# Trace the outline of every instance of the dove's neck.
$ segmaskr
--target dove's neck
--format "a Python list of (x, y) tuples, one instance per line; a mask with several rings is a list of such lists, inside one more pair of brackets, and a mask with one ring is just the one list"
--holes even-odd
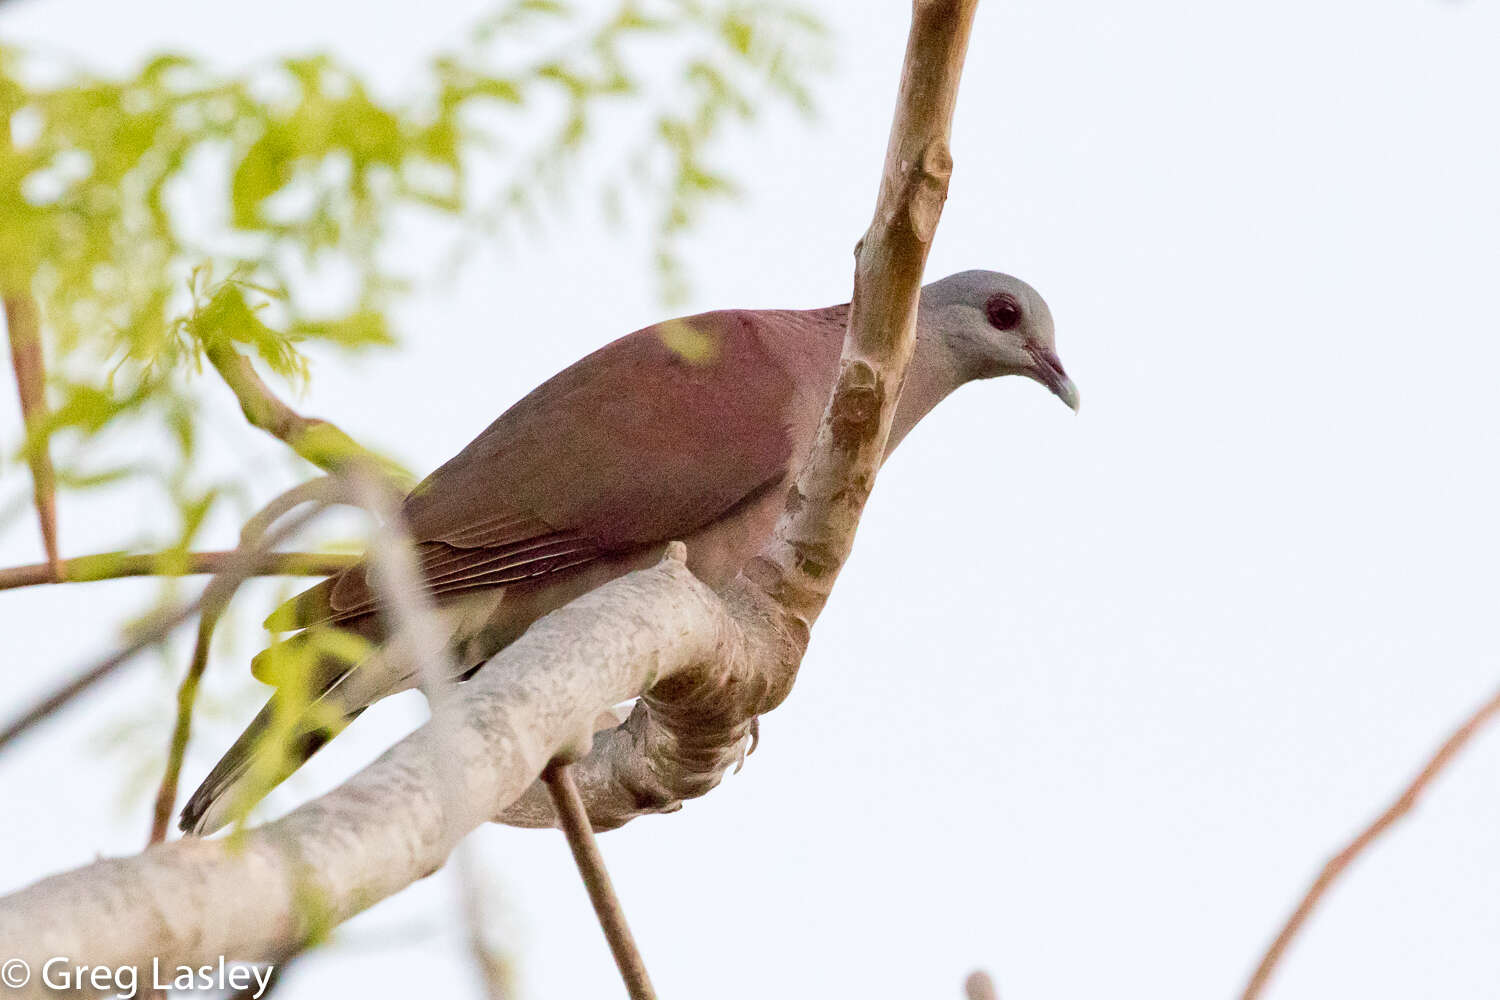
[(916, 344), (894, 416), (885, 454), (886, 459), (917, 423), (944, 399), (966, 381), (959, 363), (946, 348), (939, 331), (929, 328), (919, 317)]

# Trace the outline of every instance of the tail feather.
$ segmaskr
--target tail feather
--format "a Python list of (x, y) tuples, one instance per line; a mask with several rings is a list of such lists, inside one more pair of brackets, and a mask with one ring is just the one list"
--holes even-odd
[[(376, 700), (415, 686), (417, 678), (403, 656), (382, 646), (364, 655), (369, 648), (332, 650), (315, 627), (256, 657), (253, 673), (269, 683), (286, 675), (277, 669), (276, 656), (315, 655), (314, 662), (304, 668), (296, 691), (280, 687), (191, 796), (178, 820), (181, 830), (198, 835), (209, 835), (248, 811), (264, 795), (287, 778)], [(453, 649), (460, 680), (494, 654), (505, 642), (483, 628), (502, 599), (503, 590), (495, 588), (440, 607), (442, 623), (457, 648)], [(369, 641), (378, 635), (377, 623), (373, 617), (341, 626)], [(315, 643), (322, 643), (323, 654), (311, 654)], [(289, 713), (296, 718), (291, 728), (284, 723)]]
[(179, 822), (180, 830), (201, 836), (211, 834), (245, 813), (270, 790), (290, 776), (360, 714), (362, 708), (354, 710), (337, 722), (299, 730), (283, 743), (272, 734), (279, 713), (287, 710), (277, 705), (277, 694), (268, 702), (203, 781), (184, 806)]

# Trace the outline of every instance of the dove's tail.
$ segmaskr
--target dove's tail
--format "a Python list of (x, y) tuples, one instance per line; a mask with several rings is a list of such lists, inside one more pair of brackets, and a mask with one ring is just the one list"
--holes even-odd
[[(278, 676), (277, 664), (304, 663), (298, 668), (282, 667), (294, 680), (280, 684), (269, 700), (190, 797), (179, 820), (181, 830), (204, 836), (245, 815), (260, 799), (296, 771), (375, 700), (412, 686), (384, 647), (353, 647), (346, 644), (339, 654), (328, 649), (314, 655), (307, 647), (321, 639), (316, 628), (303, 632), (255, 657), (251, 672), (269, 682)], [(363, 635), (367, 641), (378, 635), (374, 618), (342, 625), (341, 633)]]
[[(289, 671), (303, 680), (280, 686), (189, 799), (178, 823), (183, 831), (204, 836), (245, 815), (267, 793), (291, 775), (376, 700), (416, 686), (418, 680), (407, 657), (388, 647), (366, 645), (357, 652), (345, 643), (341, 654), (329, 651), (316, 656), (311, 670)], [(452, 644), (450, 649), (461, 680), (498, 650), (497, 642), (479, 627), (501, 600), (503, 590), (497, 589), (439, 608), (439, 619)], [(276, 675), (277, 649), (283, 648), (295, 656), (304, 643), (319, 641), (316, 625), (258, 656), (252, 669), (256, 676), (270, 682)], [(368, 644), (380, 638), (379, 621), (373, 616), (340, 624), (341, 632), (361, 634)]]
[(183, 831), (202, 836), (212, 833), (245, 814), (266, 794), (297, 770), (363, 710), (358, 709), (319, 725), (297, 725), (285, 739), (278, 737), (279, 719), (292, 709), (278, 704), (279, 691), (267, 703), (203, 781), (184, 806), (179, 823)]

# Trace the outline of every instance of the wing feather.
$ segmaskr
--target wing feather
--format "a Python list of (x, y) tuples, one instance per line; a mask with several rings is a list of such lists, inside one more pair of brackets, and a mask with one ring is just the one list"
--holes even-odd
[[(720, 312), (692, 317), (641, 330), (617, 340), (558, 374), (510, 408), (462, 451), (419, 485), (406, 500), (402, 512), (418, 550), (419, 565), (436, 596), (567, 572), (604, 557), (687, 536), (727, 512), (785, 472), (792, 451), (787, 413), (797, 385), (767, 345), (754, 313)], [(270, 627), (297, 628), (320, 622), (347, 622), (375, 611), (375, 596), (361, 564), (293, 598), (267, 620)], [(696, 340), (692, 360), (673, 348), (685, 325)]]

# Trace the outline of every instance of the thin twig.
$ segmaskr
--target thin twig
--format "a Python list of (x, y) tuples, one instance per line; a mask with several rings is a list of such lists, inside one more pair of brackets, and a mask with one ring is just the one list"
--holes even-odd
[(176, 719), (168, 750), (168, 758), (155, 801), (148, 845), (164, 842), (169, 829), (174, 810), (182, 767), (191, 732), (191, 725), (198, 689), (207, 664), (215, 628), (224, 607), (212, 607), (205, 604), (200, 616), (193, 656), (178, 690)]
[[(431, 711), (431, 729), (440, 744), (447, 744), (441, 754), (442, 761), (458, 760), (457, 748), (450, 743), (461, 726), (461, 707), (457, 687), (458, 674), (449, 637), (427, 586), (401, 512), (400, 499), (391, 482), (367, 461), (354, 459), (348, 466), (351, 500), (361, 506), (376, 522), (369, 546), (369, 579), (379, 600), (388, 636), (387, 647), (399, 651), (414, 673)], [(463, 811), (466, 793), (460, 775), (451, 767), (443, 767), (437, 791), (446, 810)]]
[(196, 611), (200, 603), (200, 598), (156, 617), (137, 632), (137, 637), (124, 647), (98, 663), (88, 668), (28, 710), (0, 731), (0, 750), (103, 680), (145, 648), (163, 640), (179, 625)]
[(59, 566), (55, 474), (46, 440), (39, 435), (47, 416), (45, 393), (46, 372), (40, 333), (40, 318), (36, 301), (30, 294), (18, 293), (4, 296), (3, 306), (7, 324), (13, 368), (27, 442), (26, 455), (33, 482), (33, 494), (47, 565), (55, 579), (59, 573)]
[[(102, 553), (61, 560), (55, 576), (47, 563), (33, 564), (0, 569), (0, 591), (46, 584), (88, 582), (152, 576), (170, 576), (209, 575), (221, 573), (234, 561), (238, 550), (199, 552), (165, 552), (140, 554)], [(334, 574), (358, 563), (360, 557), (349, 554), (276, 552), (261, 554), (246, 572), (246, 576), (325, 576)]]
[(554, 761), (545, 769), (542, 776), (593, 907), (626, 987), (631, 1000), (654, 1000), (655, 994), (642, 959), (614, 890), (591, 827), (583, 801), (572, 776), (571, 764)]
[(1392, 804), (1325, 865), (1265, 953), (1240, 1000), (1254, 1000), (1261, 996), (1274, 971), (1303, 925), (1337, 878), (1389, 828), (1411, 811), (1422, 793), (1455, 758), (1478, 731), (1492, 718), (1500, 713), (1499, 691), (1468, 717), (1437, 750)]
[[(206, 347), (207, 357), (235, 395), (248, 421), (287, 444), (298, 454), (329, 472), (346, 471), (352, 461), (370, 465), (383, 477), (403, 478), (390, 462), (361, 446), (336, 426), (320, 419), (301, 416), (276, 397), (255, 371), (252, 364), (225, 342), (215, 342)], [(220, 573), (235, 557), (235, 552), (171, 553), (135, 555), (109, 553), (58, 561), (53, 543), (47, 563), (0, 569), (0, 590), (57, 582), (76, 582), (142, 576)], [(249, 575), (331, 575), (358, 562), (358, 556), (301, 553), (265, 553)], [(17, 355), (17, 378), (21, 388), (23, 413), (39, 412), (40, 398), (29, 402), (28, 387), (32, 380), (23, 376), (23, 371), (39, 371), (40, 356), (23, 366)], [(10, 322), (13, 356), (17, 350), (18, 332), (27, 329), (26, 310), (12, 303), (24, 301), (8, 296), (4, 303)], [(43, 510), (42, 491), (38, 485), (38, 510)], [(44, 515), (43, 535), (49, 531)], [(51, 463), (46, 464), (49, 485)]]

